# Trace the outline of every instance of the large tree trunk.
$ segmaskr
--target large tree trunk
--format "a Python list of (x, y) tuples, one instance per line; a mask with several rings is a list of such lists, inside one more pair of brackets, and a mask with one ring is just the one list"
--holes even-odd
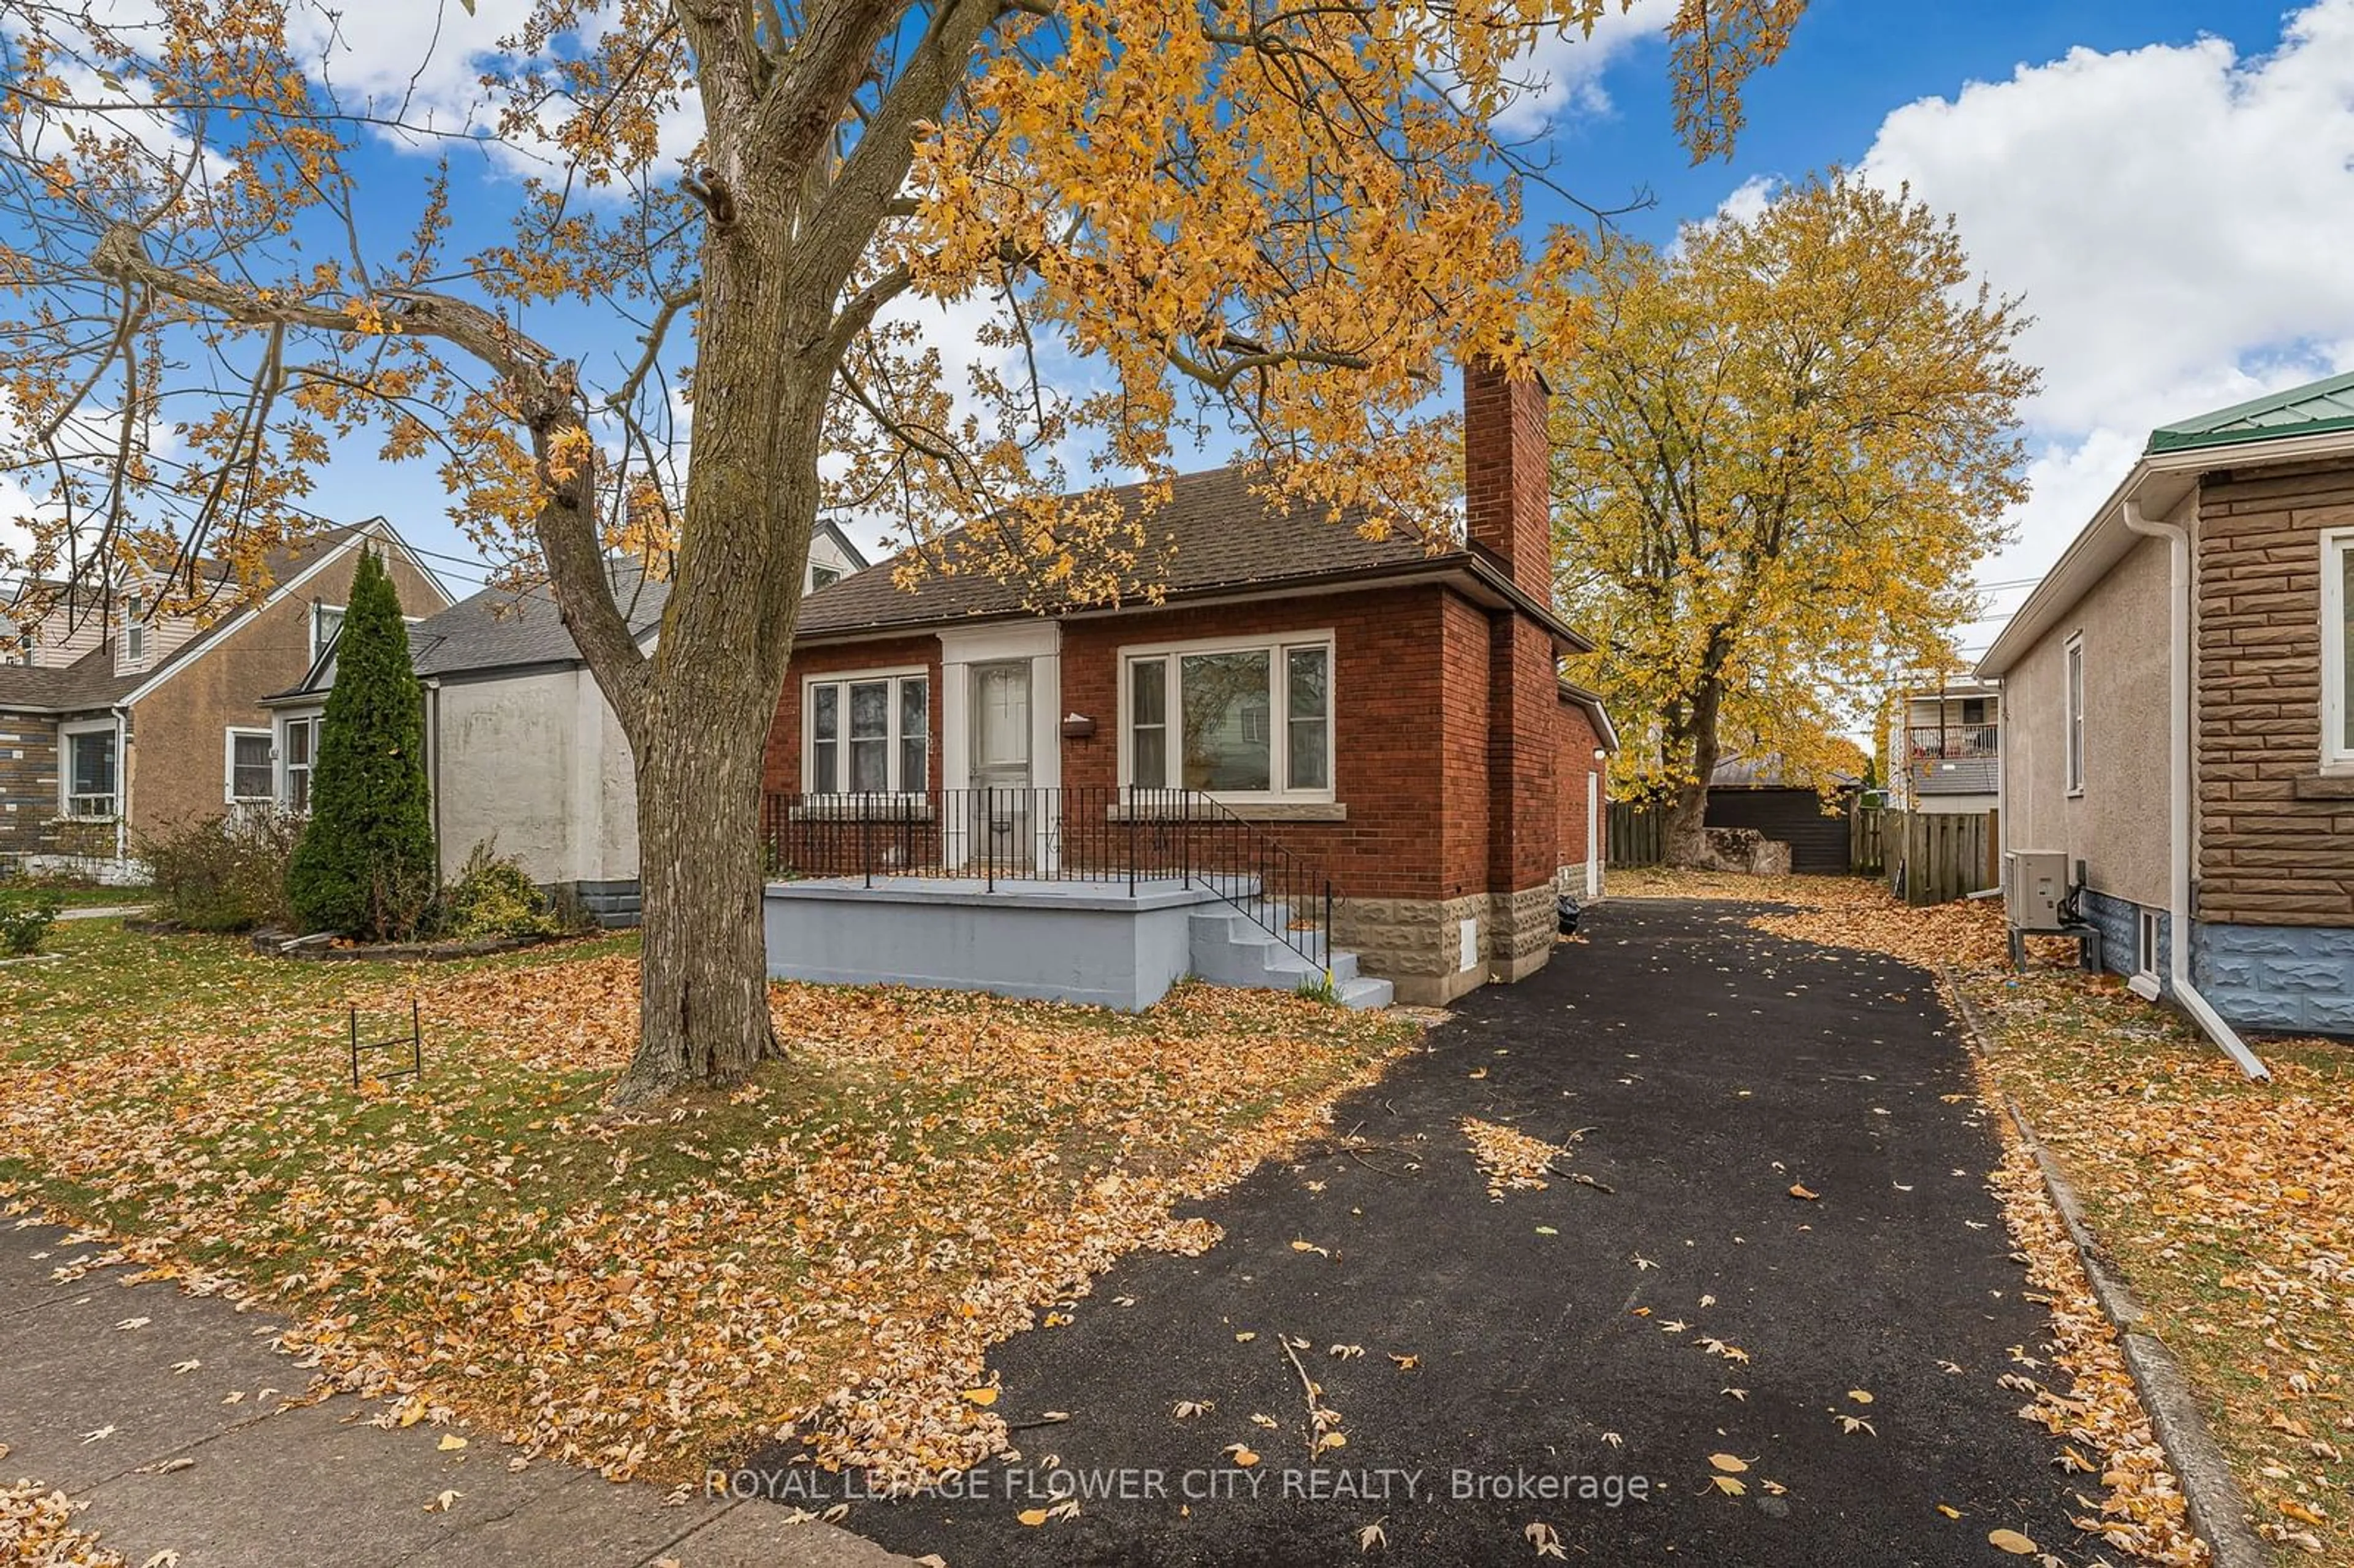
[(1666, 828), (1664, 855), (1670, 867), (1707, 868), (1713, 860), (1705, 834), (1705, 818), (1710, 779), (1721, 757), (1717, 731), (1722, 690), (1715, 681), (1707, 681), (1696, 692), (1676, 737), (1679, 751), (1688, 745), (1689, 752), (1673, 759), (1686, 770), (1687, 780), (1676, 791)]
[(616, 1109), (642, 1106), (684, 1086), (739, 1084), (764, 1057), (779, 1054), (769, 1008), (759, 842), (762, 756), (776, 702), (755, 692), (656, 694), (641, 723), (637, 773), (642, 926), (641, 1037), (638, 1052), (611, 1099)]
[(761, 893), (759, 829), (763, 755), (783, 687), (819, 500), (817, 461), (832, 361), (819, 348), (832, 301), (783, 263), (794, 251), (780, 183), (751, 170), (741, 151), (713, 154), (733, 207), (724, 221), (716, 212), (705, 244), (695, 389), (694, 451), (672, 591), (628, 727), (636, 766), (643, 929), (639, 1052), (610, 1098), (616, 1108), (643, 1105), (684, 1086), (737, 1084), (777, 1048), (769, 1010)]

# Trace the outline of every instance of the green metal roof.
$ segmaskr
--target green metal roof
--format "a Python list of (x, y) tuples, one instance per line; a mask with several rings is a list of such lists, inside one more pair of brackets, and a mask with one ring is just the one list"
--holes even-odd
[(2234, 444), (2354, 429), (2354, 373), (2349, 373), (2272, 394), (2153, 430), (2146, 449), (2151, 453)]

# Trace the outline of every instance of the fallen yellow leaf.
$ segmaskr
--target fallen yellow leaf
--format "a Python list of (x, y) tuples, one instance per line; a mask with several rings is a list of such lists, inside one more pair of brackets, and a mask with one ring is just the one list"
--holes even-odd
[(2016, 1555), (2033, 1555), (2039, 1549), (2031, 1539), (2016, 1531), (2004, 1528), (1990, 1531), (1988, 1538), (1990, 1543), (2005, 1552)]

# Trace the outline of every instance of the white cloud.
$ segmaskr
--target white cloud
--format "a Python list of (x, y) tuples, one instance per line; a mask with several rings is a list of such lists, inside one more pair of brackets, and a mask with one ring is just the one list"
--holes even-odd
[(2020, 66), (2007, 81), (1968, 84), (1952, 99), (1925, 99), (1888, 114), (1861, 168), (1885, 185), (1905, 182), (1935, 209), (1953, 213), (1976, 266), (1998, 291), (2021, 294), (2035, 321), (2021, 341), (2023, 355), (2044, 369), (2045, 387), (2027, 412), (2035, 451), (2033, 500), (2014, 517), (2023, 536), (1983, 574), (1989, 581), (2027, 576), (2046, 567), (2132, 463), (2150, 429), (2354, 365), (2354, 0), (2325, 0), (2288, 17), (2276, 49), (2243, 58), (2220, 38), (2105, 53), (2080, 48), (2051, 63)]
[(1535, 83), (1534, 90), (1515, 101), (1495, 121), (1495, 130), (1508, 137), (1532, 136), (1566, 112), (1606, 113), (1611, 103), (1598, 79), (1616, 58), (1642, 41), (1663, 35), (1676, 10), (1674, 0), (1634, 0), (1628, 8), (1606, 7), (1590, 35), (1574, 27), (1544, 37), (1517, 62), (1516, 75)]
[(1761, 175), (1749, 178), (1723, 199), (1713, 216), (1715, 219), (1744, 223), (1751, 222), (1760, 216), (1783, 186), (1784, 182), (1779, 175)]

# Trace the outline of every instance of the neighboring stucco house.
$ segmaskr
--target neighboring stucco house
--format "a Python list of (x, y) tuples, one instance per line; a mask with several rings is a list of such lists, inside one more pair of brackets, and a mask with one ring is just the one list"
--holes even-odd
[(133, 874), (137, 840), (240, 807), (265, 806), (282, 797), (289, 769), (301, 778), (308, 757), (291, 757), (275, 743), (264, 696), (298, 678), (336, 632), (360, 549), (382, 552), (405, 605), (429, 613), (450, 603), (447, 591), (383, 519), (328, 530), (266, 564), (271, 588), (259, 602), (204, 619), (158, 614), (150, 595), (128, 591), (101, 607), (55, 607), (32, 630), (28, 646), (0, 669), (0, 855), (36, 868), (63, 863), (101, 876)]
[(841, 528), (831, 520), (821, 519), (813, 534), (804, 581), (804, 592), (813, 592), (867, 567), (870, 562)]
[[(489, 588), (409, 628), (411, 662), (424, 689), (427, 761), (440, 864), (444, 879), (454, 878), (479, 842), (518, 861), (540, 885), (577, 895), (587, 911), (606, 925), (634, 925), (641, 908), (634, 764), (620, 723), (543, 586), (522, 590)], [(308, 754), (336, 673), (332, 646), (296, 683), (267, 699), (282, 753)], [(642, 646), (652, 647), (670, 587), (625, 563), (612, 569), (611, 592)], [(299, 810), (304, 802), (291, 789), (282, 803)]]
[(2060, 851), (2085, 866), (2084, 915), (2104, 931), (2104, 960), (2145, 995), (2171, 994), (2229, 1048), (2232, 1028), (2354, 1033), (2354, 716), (2347, 694), (2354, 656), (2354, 375), (2292, 389), (2153, 431), (2143, 457), (2003, 630), (1977, 671), (2003, 683), (2002, 832), (2007, 851)]
[(1596, 699), (1560, 680), (1559, 658), (1591, 646), (1554, 615), (1543, 387), (1482, 370), (1466, 376), (1467, 537), (1433, 554), (1418, 538), (1366, 539), (1348, 524), (1275, 509), (1240, 466), (1182, 476), (1148, 526), (1171, 543), (1161, 603), (1081, 606), (1041, 616), (987, 572), (929, 575), (909, 590), (882, 566), (810, 595), (769, 747), (766, 782), (777, 858), (792, 866), (804, 824), (834, 827), (864, 813), (885, 829), (928, 812), (940, 790), (1053, 790), (1068, 823), (1083, 811), (1116, 826), (1161, 810), (1152, 797), (1205, 791), (1219, 813), (1326, 872), (1340, 896), (1332, 936), (1405, 1001), (1441, 1003), (1490, 980), (1518, 980), (1553, 953), (1556, 890), (1599, 893), (1608, 722)]

